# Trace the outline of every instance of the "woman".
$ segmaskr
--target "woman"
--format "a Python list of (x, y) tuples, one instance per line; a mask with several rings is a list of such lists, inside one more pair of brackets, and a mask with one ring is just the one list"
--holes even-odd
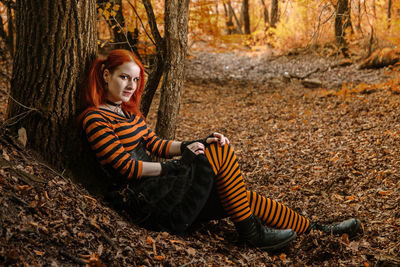
[[(106, 59), (97, 59), (91, 67), (88, 84), (84, 92), (84, 102), (86, 109), (82, 115), (83, 127), (90, 145), (99, 162), (108, 169), (110, 176), (105, 199), (113, 202), (115, 207), (125, 212), (139, 224), (159, 230), (164, 230), (175, 233), (184, 233), (193, 223), (228, 217), (233, 221), (241, 240), (252, 246), (268, 250), (279, 249), (290, 243), (298, 234), (307, 233), (312, 229), (316, 229), (337, 234), (347, 233), (352, 236), (360, 230), (360, 220), (352, 219), (333, 225), (323, 225), (312, 223), (305, 217), (277, 202), (246, 189), (233, 149), (229, 144), (228, 138), (217, 132), (202, 140), (181, 142), (160, 139), (148, 128), (138, 109), (144, 85), (144, 70), (141, 63), (134, 54), (126, 50), (112, 50)], [(178, 160), (153, 162), (145, 150), (158, 157), (170, 158), (176, 156), (183, 156)]]

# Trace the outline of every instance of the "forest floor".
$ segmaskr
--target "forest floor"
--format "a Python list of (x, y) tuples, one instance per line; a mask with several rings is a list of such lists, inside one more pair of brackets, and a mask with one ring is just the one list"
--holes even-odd
[[(356, 217), (363, 222), (364, 233), (351, 240), (314, 231), (307, 235), (302, 235), (285, 249), (271, 254), (239, 244), (232, 223), (228, 220), (212, 221), (184, 236), (177, 236), (162, 232), (153, 232), (136, 226), (103, 204), (100, 200), (35, 158), (11, 137), (1, 137), (0, 145), (0, 265), (70, 266), (83, 265), (90, 261), (93, 266), (229, 266), (233, 265), (270, 266), (400, 266), (400, 88), (398, 70), (391, 68), (358, 71), (356, 64), (338, 66), (336, 58), (312, 54), (272, 57), (255, 53), (227, 53), (223, 54), (193, 53), (187, 63), (187, 80), (183, 88), (177, 134), (177, 140), (197, 139), (217, 130), (229, 137), (239, 159), (239, 163), (249, 188), (281, 202), (313, 220), (328, 223)], [(306, 88), (300, 79), (290, 77), (306, 75), (323, 83), (317, 88)], [(154, 126), (157, 102), (156, 98), (147, 122)], [(3, 102), (7, 95), (2, 92)]]

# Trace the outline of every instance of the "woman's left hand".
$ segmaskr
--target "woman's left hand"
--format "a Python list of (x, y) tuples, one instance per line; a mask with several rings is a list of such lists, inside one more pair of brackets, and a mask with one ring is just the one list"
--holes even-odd
[(229, 139), (222, 134), (220, 133), (213, 133), (213, 137), (211, 137), (207, 138), (206, 142), (209, 143), (215, 142), (219, 142), (221, 146), (224, 146), (225, 144), (229, 145), (230, 143)]

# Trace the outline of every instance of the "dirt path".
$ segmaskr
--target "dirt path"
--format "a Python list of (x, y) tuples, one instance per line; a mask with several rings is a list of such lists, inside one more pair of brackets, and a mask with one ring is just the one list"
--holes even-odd
[(244, 85), (248, 84), (257, 85), (262, 85), (267, 83), (274, 84), (288, 82), (284, 78), (286, 73), (302, 76), (314, 71), (318, 68), (319, 70), (309, 76), (310, 79), (319, 79), (322, 83), (322, 88), (333, 89), (340, 88), (343, 82), (355, 84), (364, 83), (368, 84), (382, 82), (388, 78), (387, 69), (372, 69), (358, 70), (356, 62), (348, 66), (336, 67), (334, 66), (343, 62), (343, 59), (332, 57), (323, 57), (315, 53), (310, 53), (303, 55), (281, 56), (270, 56), (265, 54), (255, 53), (235, 53), (193, 53), (191, 59), (187, 61), (186, 74), (187, 80), (197, 84), (214, 82), (222, 85), (228, 82), (235, 82)]

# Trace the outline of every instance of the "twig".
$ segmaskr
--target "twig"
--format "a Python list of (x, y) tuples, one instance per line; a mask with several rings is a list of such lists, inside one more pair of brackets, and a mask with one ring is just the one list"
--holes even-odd
[(206, 261), (202, 258), (200, 259), (195, 259), (183, 265), (181, 265), (181, 267), (185, 267), (193, 264), (196, 263), (200, 262), (206, 265)]
[(80, 258), (72, 255), (63, 250), (60, 250), (59, 254), (69, 259), (78, 264), (85, 265), (89, 263), (87, 261)]
[(362, 128), (354, 131), (356, 132), (354, 133), (360, 133), (360, 132), (369, 130), (373, 129), (377, 127), (377, 125), (374, 125), (376, 126), (372, 126), (367, 128)]
[(134, 7), (130, 1), (128, 1), (128, 3), (134, 11), (136, 15), (136, 16), (139, 20), (141, 24), (143, 29), (144, 29), (145, 33), (153, 44), (154, 45), (156, 46), (156, 43), (155, 42), (151, 37), (147, 31), (142, 20), (137, 12), (136, 8)]
[(333, 16), (335, 14), (334, 10), (331, 14), (325, 21), (321, 23), (321, 17), (325, 9), (329, 8), (330, 7), (329, 5), (325, 5), (322, 9), (320, 14), (319, 15), (318, 21), (317, 28), (314, 32), (307, 45), (305, 46), (308, 47), (313, 39), (318, 35), (321, 25), (323, 25), (329, 21)]

